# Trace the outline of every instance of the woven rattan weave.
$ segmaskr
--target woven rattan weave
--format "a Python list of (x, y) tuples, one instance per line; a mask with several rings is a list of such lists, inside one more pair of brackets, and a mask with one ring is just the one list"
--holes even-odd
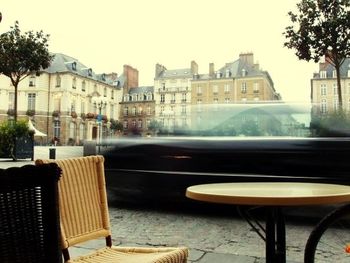
[[(112, 246), (105, 181), (104, 170), (104, 160), (103, 156), (89, 156), (55, 161), (62, 170), (62, 178), (59, 183), (60, 212), (62, 240), (62, 246), (65, 262), (102, 262), (106, 263), (110, 262), (137, 263), (182, 263), (187, 262), (188, 252), (187, 248), (179, 248), (167, 247), (157, 248), (149, 247), (143, 248), (137, 247), (129, 248)], [(98, 250), (94, 253), (71, 260), (68, 251), (69, 247), (83, 242), (92, 240), (101, 237), (106, 237), (106, 247)], [(53, 162), (52, 160), (36, 160), (36, 164), (39, 165), (44, 163)]]

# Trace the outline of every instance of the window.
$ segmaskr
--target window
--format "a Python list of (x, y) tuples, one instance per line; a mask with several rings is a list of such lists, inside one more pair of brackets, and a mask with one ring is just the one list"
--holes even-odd
[(27, 109), (30, 110), (35, 110), (36, 94), (34, 93), (28, 93), (28, 105)]
[(76, 89), (76, 77), (74, 77), (72, 81), (72, 88), (75, 89)]
[(136, 107), (133, 107), (132, 110), (132, 115), (135, 116), (136, 116)]
[(74, 99), (71, 104), (71, 112), (76, 112), (76, 103)]
[(338, 99), (336, 96), (333, 100), (333, 109), (334, 111), (338, 110), (339, 105), (338, 100)]
[(327, 72), (325, 71), (320, 71), (320, 78), (327, 78)]
[(82, 91), (84, 92), (86, 89), (86, 82), (84, 81), (82, 81)]
[(213, 94), (218, 94), (218, 86), (217, 85), (213, 85)]
[(202, 93), (202, 88), (203, 87), (199, 86), (197, 88), (197, 95), (201, 95)]
[(81, 110), (80, 108), (81, 112), (80, 110), (81, 113), (85, 113), (85, 103), (83, 100), (81, 103)]
[(254, 83), (253, 92), (255, 93), (259, 93), (259, 83), (257, 82)]
[(61, 129), (60, 125), (60, 121), (58, 120), (54, 120), (53, 131), (54, 137), (59, 138), (60, 138), (60, 127)]
[(128, 129), (128, 122), (129, 121), (125, 120), (123, 122), (123, 127), (124, 129)]
[(242, 73), (241, 71), (242, 77), (244, 77), (248, 74), (247, 73), (245, 69), (242, 69)]
[(136, 128), (136, 120), (132, 120), (132, 127), (135, 128)]
[(35, 87), (36, 83), (36, 76), (35, 75), (31, 75), (29, 78), (29, 87)]
[(160, 115), (163, 115), (164, 113), (165, 107), (163, 106), (161, 106), (160, 111)]
[(142, 115), (143, 110), (141, 106), (139, 106), (138, 109), (138, 115)]
[(148, 130), (151, 122), (151, 121), (152, 120), (148, 119), (146, 121), (146, 126)]
[(323, 96), (327, 95), (327, 85), (325, 84), (321, 84), (320, 87), (320, 91), (322, 96)]
[(112, 103), (110, 106), (110, 118), (114, 118), (114, 106)]
[(174, 93), (172, 94), (171, 95), (171, 103), (175, 103), (176, 101), (176, 94)]
[(56, 87), (60, 87), (61, 85), (61, 78), (59, 74), (57, 74), (56, 79)]
[(165, 102), (165, 94), (161, 94), (160, 98), (160, 102), (163, 103)]
[(242, 82), (241, 85), (241, 93), (246, 93), (247, 91), (247, 87), (246, 82)]
[(152, 100), (152, 93), (147, 93), (146, 99), (149, 101)]
[(111, 99), (114, 99), (114, 90), (111, 90)]
[(332, 75), (333, 78), (336, 78), (337, 77), (336, 70), (333, 70)]
[(142, 119), (139, 119), (138, 122), (138, 128), (141, 129), (142, 127)]
[(151, 115), (151, 106), (147, 106), (147, 115)]
[(124, 102), (128, 102), (129, 100), (129, 95), (128, 94), (124, 95), (124, 96), (123, 100), (124, 98)]
[(230, 98), (225, 98), (225, 102), (226, 104), (230, 103)]
[(128, 107), (124, 107), (123, 114), (124, 116), (128, 116)]
[(224, 92), (226, 93), (230, 93), (231, 88), (230, 84), (225, 84), (224, 87)]
[(136, 95), (138, 94), (133, 94), (132, 97), (132, 101), (137, 101), (138, 96)]
[(338, 94), (337, 84), (333, 84), (333, 94), (336, 95)]
[(106, 97), (107, 97), (107, 89), (108, 88), (104, 87), (103, 96)]
[(188, 101), (187, 100), (186, 96), (187, 98), (187, 94), (186, 93), (182, 93), (182, 100), (180, 101), (184, 102)]

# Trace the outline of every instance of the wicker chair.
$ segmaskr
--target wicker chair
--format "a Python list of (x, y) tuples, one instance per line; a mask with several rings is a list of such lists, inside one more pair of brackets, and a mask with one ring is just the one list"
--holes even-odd
[[(62, 247), (65, 262), (102, 262), (107, 263), (111, 262), (138, 263), (183, 263), (187, 262), (188, 252), (188, 248), (183, 248), (163, 247), (159, 248), (121, 247), (112, 246), (111, 232), (110, 227), (104, 172), (104, 159), (101, 155), (59, 160), (36, 160), (36, 165), (55, 161), (62, 170), (62, 178), (59, 184), (60, 217), (61, 221)], [(99, 249), (92, 253), (71, 260), (69, 255), (68, 248), (77, 244), (95, 239), (101, 237), (106, 238), (106, 247)]]
[(5, 169), (0, 169), (0, 263), (21, 262), (35, 263), (62, 262), (62, 254), (60, 246), (58, 198), (58, 182), (60, 175), (60, 170), (56, 164), (49, 164), (39, 167), (32, 165), (27, 165), (20, 167), (16, 167)]

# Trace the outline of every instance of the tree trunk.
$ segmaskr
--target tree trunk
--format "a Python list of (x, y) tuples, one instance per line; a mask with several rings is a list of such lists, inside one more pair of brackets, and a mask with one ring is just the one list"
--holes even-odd
[(335, 66), (337, 78), (337, 85), (338, 101), (339, 108), (342, 112), (343, 108), (342, 93), (341, 87), (341, 83), (340, 68), (340, 64), (336, 64)]
[(14, 86), (15, 91), (14, 96), (14, 121), (16, 124), (17, 120), (17, 109), (18, 101), (17, 103), (18, 99), (18, 84), (17, 82)]

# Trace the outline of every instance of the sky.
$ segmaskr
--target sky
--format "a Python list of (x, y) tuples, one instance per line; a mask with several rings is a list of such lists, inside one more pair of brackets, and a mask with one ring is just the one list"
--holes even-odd
[(258, 62), (263, 70), (267, 70), (271, 75), (276, 91), (281, 94), (284, 101), (310, 102), (310, 79), (318, 69), (318, 65), (312, 62), (301, 61), (295, 56), (294, 51), (283, 47), (286, 38), (282, 34), (286, 27), (291, 24), (287, 12), (296, 9), (297, 0), (217, 0), (213, 1), (193, 0), (75, 0), (33, 0), (29, 1), (9, 0), (1, 0), (0, 9), (3, 18), (0, 24), (0, 33), (7, 32), (17, 19), (22, 31), (43, 31), (49, 35), (49, 52), (65, 54), (75, 58), (98, 73), (116, 72), (121, 75), (125, 63), (139, 70), (139, 86), (154, 85), (155, 64), (159, 63), (170, 69), (189, 68), (192, 60), (197, 62), (200, 74), (208, 73), (210, 63), (214, 63), (216, 69), (236, 60), (241, 52), (254, 52), (254, 62)]

